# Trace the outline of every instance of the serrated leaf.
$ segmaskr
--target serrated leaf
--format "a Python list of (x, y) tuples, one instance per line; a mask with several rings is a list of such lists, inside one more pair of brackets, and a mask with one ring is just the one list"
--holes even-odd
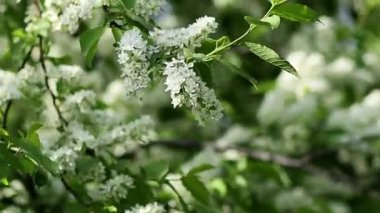
[(203, 172), (210, 170), (214, 168), (214, 166), (209, 164), (203, 164), (201, 165), (193, 168), (188, 172), (187, 176), (196, 175)]
[(86, 66), (90, 67), (91, 69), (92, 65), (92, 62), (94, 58), (98, 44), (99, 41), (105, 30), (104, 26), (92, 29), (88, 30), (82, 34), (81, 33), (80, 40), (80, 44), (82, 52), (85, 58)]
[(304, 22), (308, 22), (317, 21), (318, 19), (318, 14), (307, 6), (305, 5), (300, 4), (296, 3), (286, 3), (284, 4), (280, 4), (274, 7), (274, 8), (271, 13), (275, 15), (277, 15), (283, 18), (287, 19), (291, 21)]
[(251, 43), (247, 42), (246, 45), (249, 49), (249, 50), (262, 59), (275, 66), (280, 68), (285, 71), (289, 72), (297, 77), (299, 77), (299, 76), (295, 68), (287, 61), (280, 56), (273, 50), (263, 45), (255, 43)]
[(181, 179), (182, 183), (186, 188), (192, 195), (195, 199), (202, 203), (206, 205), (209, 203), (209, 193), (207, 189), (204, 185), (198, 178), (198, 177), (193, 175), (189, 175), (182, 178)]

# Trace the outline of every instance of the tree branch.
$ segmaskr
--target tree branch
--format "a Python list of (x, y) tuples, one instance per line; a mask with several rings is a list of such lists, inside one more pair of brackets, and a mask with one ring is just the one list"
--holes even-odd
[[(293, 158), (288, 156), (272, 153), (268, 151), (258, 150), (253, 150), (248, 148), (238, 147), (219, 147), (214, 144), (208, 144), (197, 141), (191, 140), (181, 140), (177, 141), (156, 141), (152, 142), (143, 148), (147, 148), (157, 146), (175, 150), (188, 151), (198, 151), (209, 148), (213, 150), (218, 153), (224, 153), (230, 151), (235, 151), (239, 153), (239, 155), (248, 157), (251, 160), (255, 161), (259, 161), (271, 163), (279, 165), (283, 167), (296, 169), (304, 171), (311, 174), (329, 177), (333, 180), (341, 181), (346, 182), (351, 184), (356, 182), (355, 178), (347, 174), (336, 168), (327, 170), (312, 163), (316, 158), (321, 158), (325, 156), (325, 154), (331, 153), (331, 151), (326, 152), (310, 153), (306, 153), (305, 155), (298, 158)], [(133, 156), (133, 153), (127, 153), (128, 156)]]
[(44, 83), (46, 88), (48, 92), (51, 97), (53, 105), (61, 123), (61, 127), (66, 126), (68, 125), (68, 121), (64, 118), (62, 113), (59, 108), (58, 103), (58, 98), (54, 93), (49, 84), (49, 77), (47, 71), (45, 60), (43, 45), (43, 39), (40, 35), (39, 40), (40, 59), (40, 63), (44, 74)]

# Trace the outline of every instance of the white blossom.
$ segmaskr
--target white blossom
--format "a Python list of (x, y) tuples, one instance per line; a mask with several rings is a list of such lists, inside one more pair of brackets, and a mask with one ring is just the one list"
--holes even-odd
[(98, 186), (92, 187), (94, 188), (89, 189), (89, 193), (93, 200), (104, 201), (110, 199), (112, 199), (118, 202), (119, 201), (126, 198), (128, 194), (129, 189), (133, 188), (134, 187), (133, 182), (134, 182), (132, 178), (130, 176), (126, 175), (117, 175), (111, 179), (107, 180), (105, 183)]
[(113, 142), (116, 141), (125, 141), (126, 143), (130, 142), (137, 143), (147, 143), (155, 139), (156, 139), (156, 133), (153, 129), (155, 125), (155, 123), (151, 117), (149, 116), (144, 116), (140, 118), (133, 121), (128, 124), (115, 127), (115, 128), (110, 131), (109, 135), (106, 135), (107, 138)]
[(151, 52), (147, 42), (142, 36), (141, 32), (138, 29), (134, 28), (133, 29), (126, 31), (123, 35), (120, 41), (117, 49), (118, 55), (118, 62), (123, 65), (123, 72), (122, 76), (124, 78), (127, 96), (135, 93), (139, 90), (148, 87), (150, 82), (149, 71), (148, 69), (150, 64), (149, 59), (151, 55)]
[(200, 45), (203, 40), (211, 33), (215, 32), (218, 25), (215, 21), (215, 18), (206, 16), (197, 19), (195, 23), (192, 24), (185, 28), (171, 29), (160, 29), (156, 28), (149, 34), (159, 47), (166, 48), (179, 48), (187, 46), (191, 47), (195, 47)]
[(51, 67), (48, 71), (49, 76), (54, 78), (58, 78), (70, 81), (79, 79), (80, 77), (84, 76), (85, 73), (83, 69), (79, 66), (75, 65), (61, 65), (57, 67)]
[(62, 146), (56, 150), (48, 151), (47, 152), (47, 153), (53, 161), (57, 162), (59, 166), (59, 169), (63, 171), (72, 171), (75, 169), (76, 165), (76, 160), (78, 157), (78, 153), (72, 147), (66, 146)]
[(91, 133), (84, 129), (83, 125), (78, 122), (74, 121), (69, 124), (67, 130), (69, 134), (71, 139), (75, 141), (75, 143), (77, 143), (80, 148), (79, 149), (81, 148), (83, 144), (86, 144), (87, 147), (93, 148), (95, 145), (96, 140), (94, 136)]
[(132, 12), (139, 16), (140, 16), (147, 20), (153, 16), (157, 15), (161, 8), (165, 0), (137, 0), (135, 3), (134, 7), (132, 10)]
[(346, 109), (338, 109), (332, 112), (328, 120), (328, 125), (333, 128), (338, 128), (346, 131), (350, 134), (354, 134), (358, 137), (366, 136), (379, 135), (380, 127), (380, 118), (379, 114), (380, 106), (380, 90), (374, 90), (366, 96), (362, 102), (357, 103)]
[(0, 70), (0, 105), (5, 103), (7, 101), (14, 99), (18, 99), (22, 97), (22, 94), (19, 89), (20, 89), (20, 81), (17, 77), (16, 74), (11, 72), (7, 71)]
[(67, 97), (64, 103), (63, 104), (63, 108), (69, 111), (72, 110), (73, 107), (78, 107), (83, 111), (88, 108), (88, 105), (94, 103), (96, 96), (96, 95), (93, 91), (87, 90), (81, 90)]
[(206, 86), (206, 85), (194, 72), (192, 63), (187, 64), (184, 59), (175, 59), (175, 58), (171, 61), (166, 63), (164, 74), (166, 78), (165, 84), (167, 87), (166, 91), (169, 91), (172, 101), (173, 107), (184, 106), (191, 107), (193, 113), (198, 121), (202, 124), (204, 121), (209, 119), (209, 118), (217, 120), (221, 119), (222, 115), (222, 108), (220, 103), (217, 99), (214, 91)]
[(163, 206), (155, 202), (154, 203), (150, 203), (144, 206), (138, 205), (137, 205), (133, 207), (129, 210), (126, 210), (125, 213), (162, 213), (166, 212)]
[(70, 33), (74, 33), (78, 28), (80, 19), (84, 20), (89, 19), (92, 17), (92, 11), (96, 8), (101, 6), (106, 2), (103, 2), (99, 0), (77, 0), (70, 2), (72, 3), (63, 8), (62, 14), (60, 16), (60, 20), (62, 25), (68, 29)]
[(109, 0), (46, 0), (44, 3), (44, 9), (41, 15), (37, 14), (28, 14), (25, 20), (27, 24), (26, 31), (29, 32), (46, 36), (49, 30), (58, 31), (63, 29), (67, 30), (71, 33), (74, 33), (78, 29), (80, 20), (86, 20), (92, 18), (92, 14), (94, 9), (99, 8), (104, 5), (108, 5), (110, 4)]

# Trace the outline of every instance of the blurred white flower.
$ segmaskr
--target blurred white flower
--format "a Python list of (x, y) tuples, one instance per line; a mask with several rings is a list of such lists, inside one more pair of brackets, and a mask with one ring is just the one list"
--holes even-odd
[(130, 176), (126, 175), (117, 175), (110, 179), (105, 182), (105, 183), (95, 187), (89, 189), (89, 193), (92, 198), (93, 199), (99, 201), (103, 201), (111, 199), (117, 201), (118, 203), (121, 199), (125, 199), (127, 197), (129, 189), (133, 188), (134, 187), (133, 182), (134, 182), (132, 178)]
[(72, 147), (68, 146), (62, 146), (56, 150), (50, 150), (46, 151), (46, 152), (50, 158), (54, 161), (58, 163), (59, 167), (60, 170), (65, 171), (74, 171), (76, 166), (76, 160), (78, 157), (78, 153)]
[(132, 12), (139, 16), (140, 16), (145, 19), (148, 20), (153, 16), (157, 15), (165, 1), (166, 0), (137, 0), (135, 3), (134, 7), (132, 8)]
[(71, 111), (74, 109), (72, 108), (80, 107), (78, 108), (82, 111), (85, 111), (89, 106), (90, 105), (95, 102), (96, 95), (93, 91), (89, 90), (81, 90), (67, 97), (63, 104), (63, 108), (67, 111)]
[(162, 213), (166, 212), (164, 208), (160, 204), (156, 203), (150, 203), (144, 206), (138, 205), (137, 205), (133, 207), (129, 210), (126, 210), (125, 213)]
[(157, 28), (150, 32), (151, 37), (160, 48), (174, 48), (191, 47), (195, 47), (200, 45), (201, 43), (207, 36), (215, 31), (218, 25), (215, 21), (215, 18), (206, 16), (197, 19), (196, 22), (190, 25), (186, 28), (170, 29), (159, 29)]
[(11, 72), (7, 71), (0, 70), (0, 105), (3, 104), (8, 101), (14, 99), (18, 99), (22, 97), (22, 94), (19, 89), (20, 87), (20, 81), (17, 77), (16, 74)]

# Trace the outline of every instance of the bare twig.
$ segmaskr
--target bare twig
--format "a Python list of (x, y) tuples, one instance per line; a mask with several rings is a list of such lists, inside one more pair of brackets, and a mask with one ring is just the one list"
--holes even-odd
[(40, 62), (44, 75), (44, 83), (47, 90), (52, 99), (52, 102), (60, 121), (62, 127), (68, 125), (68, 121), (64, 118), (62, 113), (58, 105), (58, 98), (54, 93), (49, 84), (49, 77), (47, 71), (45, 60), (43, 45), (43, 39), (40, 35), (39, 40), (40, 58)]

